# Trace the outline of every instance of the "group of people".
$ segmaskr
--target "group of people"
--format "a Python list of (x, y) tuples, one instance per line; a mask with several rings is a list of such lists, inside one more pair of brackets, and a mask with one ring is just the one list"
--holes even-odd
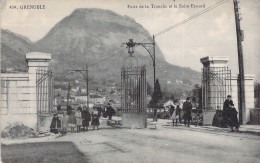
[(224, 103), (223, 108), (222, 116), (224, 121), (225, 125), (229, 126), (231, 128), (231, 132), (234, 132), (233, 128), (235, 127), (238, 132), (239, 130), (239, 124), (237, 116), (238, 113), (231, 98), (231, 95), (228, 95), (227, 98)]
[[(180, 124), (181, 120), (181, 109), (179, 105), (179, 101), (178, 100), (174, 100), (174, 101), (173, 105), (170, 105), (169, 112), (170, 116), (172, 120), (173, 125), (177, 126), (178, 120)], [(187, 97), (185, 102), (183, 104), (183, 109), (182, 107), (183, 113), (183, 117), (185, 126), (190, 127), (190, 122), (192, 119), (191, 112), (192, 114), (192, 105), (190, 99), (190, 97)]]
[[(231, 128), (231, 132), (234, 132), (234, 128), (233, 130), (234, 126), (238, 132), (239, 128), (239, 124), (237, 116), (238, 113), (235, 107), (230, 95), (228, 95), (223, 105), (223, 109), (221, 112), (220, 107), (216, 112), (216, 114), (213, 120), (213, 126), (216, 126), (216, 120), (218, 116), (220, 120), (221, 119), (218, 125), (218, 127), (225, 127), (229, 126)], [(196, 117), (192, 118), (192, 104), (190, 100), (190, 97), (187, 97), (185, 102), (183, 103), (183, 107), (182, 109), (183, 113), (184, 125), (188, 127), (190, 127), (190, 122), (195, 119), (196, 119)], [(173, 125), (177, 126), (178, 121), (181, 122), (181, 110), (179, 106), (178, 100), (175, 100), (173, 105), (170, 105), (169, 113), (172, 120)], [(200, 122), (197, 122), (197, 126), (198, 124)]]
[(219, 106), (217, 109), (212, 122), (212, 126), (220, 127), (224, 128), (229, 127), (231, 128), (231, 132), (234, 132), (234, 128), (233, 130), (234, 126), (238, 132), (239, 128), (239, 124), (237, 115), (238, 113), (231, 98), (231, 95), (228, 95), (226, 100), (225, 101), (223, 105), (223, 111)]
[(173, 125), (174, 127), (174, 122), (177, 127), (178, 120), (180, 123), (181, 121), (180, 111), (181, 111), (179, 106), (178, 104), (178, 100), (174, 100), (174, 104), (172, 105), (170, 105), (169, 109), (169, 113), (171, 120), (172, 118)]
[[(78, 133), (83, 129), (84, 131), (88, 131), (90, 120), (94, 130), (95, 128), (98, 129), (100, 124), (99, 119), (103, 114), (103, 117), (108, 117), (108, 120), (112, 120), (112, 117), (116, 112), (109, 103), (106, 108), (94, 108), (91, 110), (84, 106), (83, 108), (79, 107), (75, 110), (69, 110), (63, 113), (61, 120), (55, 113), (50, 126), (50, 132), (57, 133), (61, 131), (62, 133), (66, 133), (68, 128), (73, 132), (75, 127)], [(218, 127), (225, 127), (229, 126), (232, 132), (234, 132), (233, 128), (239, 129), (239, 124), (237, 116), (238, 113), (235, 107), (230, 95), (228, 95), (223, 105), (223, 110), (218, 109), (214, 118), (213, 119), (213, 126), (216, 126), (219, 122)], [(177, 122), (181, 123), (181, 109), (179, 105), (179, 101), (175, 99), (173, 105), (169, 105), (169, 114), (172, 121), (172, 126), (177, 126)], [(183, 113), (184, 125), (190, 128), (190, 123), (192, 120), (192, 104), (188, 96), (183, 104), (183, 108), (182, 109)], [(157, 120), (156, 115), (156, 109), (154, 112), (154, 121)], [(216, 119), (220, 119), (218, 123)]]
[(80, 106), (75, 110), (76, 109), (71, 109), (66, 112), (63, 112), (63, 113), (62, 117), (58, 117), (58, 114), (54, 114), (50, 127), (50, 132), (57, 133), (61, 132), (62, 134), (66, 134), (69, 128), (71, 132), (75, 132), (76, 128), (76, 132), (87, 131), (88, 131), (89, 126), (91, 121), (91, 125), (94, 129), (92, 130), (97, 129), (98, 131), (100, 123), (99, 118), (103, 115), (109, 116), (108, 117), (108, 119), (111, 120), (113, 115), (115, 114), (115, 111), (109, 103), (104, 112), (99, 106), (99, 108), (95, 107), (92, 109), (90, 109), (85, 106), (81, 107)]

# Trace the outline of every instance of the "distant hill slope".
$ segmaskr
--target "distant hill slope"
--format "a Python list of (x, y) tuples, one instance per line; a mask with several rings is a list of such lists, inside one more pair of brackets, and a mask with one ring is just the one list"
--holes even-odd
[(20, 35), (14, 33), (8, 30), (5, 30), (1, 29), (1, 67), (3, 72), (5, 69), (6, 68), (13, 68), (17, 71), (26, 71), (27, 67), (27, 65), (25, 61), (25, 54), (31, 51), (33, 51), (33, 44), (27, 38)]
[[(52, 62), (56, 75), (56, 81), (62, 82), (71, 78), (71, 74), (66, 73), (68, 69), (84, 69), (86, 62), (89, 66), (89, 72), (90, 78), (101, 81), (106, 80), (113, 80), (118, 83), (120, 83), (120, 73), (124, 58), (128, 56), (126, 48), (119, 46), (124, 42), (128, 41), (129, 38), (134, 38), (134, 42), (151, 42), (152, 38), (146, 29), (145, 29), (133, 19), (127, 16), (122, 16), (108, 10), (98, 9), (77, 9), (59, 22), (41, 39), (35, 43), (31, 43), (25, 39), (14, 34), (3, 30), (0, 32), (4, 33), (1, 44), (3, 48), (2, 53), (2, 58), (11, 64), (2, 64), (2, 66), (10, 67), (17, 66), (10, 63), (17, 63), (16, 64), (24, 62), (24, 56), (26, 52), (33, 51), (38, 51), (50, 53), (52, 54)], [(169, 64), (165, 59), (159, 47), (156, 47), (156, 71), (157, 77), (165, 88), (169, 89), (177, 86), (175, 82), (177, 80), (190, 80), (191, 84), (187, 89), (189, 89), (193, 83), (199, 83), (201, 74), (188, 68), (184, 68)], [(153, 70), (151, 58), (147, 52), (141, 47), (136, 47), (136, 51), (134, 54), (138, 59), (140, 65), (145, 64), (147, 68), (147, 77), (152, 86), (153, 80)], [(92, 65), (103, 59), (106, 59), (104, 61), (94, 66)], [(109, 59), (108, 57), (112, 55), (115, 55)], [(75, 77), (79, 77), (77, 74)]]

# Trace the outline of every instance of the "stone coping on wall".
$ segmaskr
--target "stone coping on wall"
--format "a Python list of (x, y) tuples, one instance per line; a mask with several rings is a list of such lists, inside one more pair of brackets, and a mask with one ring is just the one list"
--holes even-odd
[[(251, 74), (244, 74), (245, 80), (254, 80), (255, 79), (255, 75)], [(235, 75), (233, 75), (231, 76), (231, 80), (237, 80), (239, 78), (239, 74)]]
[(10, 80), (8, 81), (13, 80), (28, 80), (29, 76), (29, 73), (1, 73), (1, 80)]
[(32, 53), (27, 53), (26, 56), (26, 61), (31, 60), (51, 60), (51, 54), (47, 53), (37, 52), (30, 52)]
[(214, 62), (212, 61), (217, 62), (228, 62), (230, 58), (227, 56), (206, 56), (208, 57), (204, 57), (200, 59), (201, 63), (208, 62)]

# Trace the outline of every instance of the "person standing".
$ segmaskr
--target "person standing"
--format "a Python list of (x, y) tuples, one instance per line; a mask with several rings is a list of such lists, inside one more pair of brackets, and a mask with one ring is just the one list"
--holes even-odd
[(224, 101), (223, 108), (223, 118), (226, 126), (229, 126), (231, 128), (231, 132), (234, 132), (233, 127), (234, 123), (233, 125), (232, 116), (232, 107), (234, 106), (233, 102), (231, 98), (231, 95), (228, 95), (226, 100)]
[[(175, 115), (176, 109), (176, 105), (174, 104), (172, 105), (170, 105), (170, 116), (172, 120), (173, 125), (174, 127), (174, 123), (176, 119), (176, 113)], [(177, 123), (176, 121), (176, 125), (177, 127)]]
[(232, 131), (234, 126), (238, 132), (239, 130), (239, 124), (237, 116), (238, 113), (235, 107), (233, 106), (235, 105), (231, 105), (231, 117), (232, 125), (231, 127)]
[(74, 110), (70, 110), (69, 114), (70, 113), (69, 115), (68, 126), (69, 127), (71, 128), (71, 132), (74, 132), (74, 128), (76, 127), (76, 122), (75, 111)]
[(86, 131), (88, 131), (89, 123), (90, 120), (91, 122), (91, 115), (88, 108), (84, 107), (83, 106), (82, 117), (83, 120), (82, 121), (83, 129)]
[(234, 132), (233, 127), (235, 126), (238, 132), (239, 123), (238, 122), (237, 116), (237, 112), (234, 106), (234, 103), (233, 103), (231, 95), (228, 95), (226, 100), (225, 101), (223, 105), (223, 118), (225, 122), (225, 124), (229, 126), (231, 128), (231, 132)]
[[(183, 104), (184, 120), (185, 127), (187, 124), (187, 127), (190, 127), (190, 122), (192, 119), (191, 113), (192, 111), (192, 105), (190, 101), (190, 97), (187, 97), (185, 102)], [(187, 123), (188, 120), (188, 125)]]
[(109, 102), (108, 105), (107, 110), (108, 120), (112, 120), (112, 116), (115, 114), (115, 110), (114, 109), (110, 104)]
[(179, 100), (176, 100), (176, 113), (179, 117), (179, 123), (181, 123), (181, 110), (179, 102)]
[(176, 108), (172, 105), (170, 105), (169, 108), (169, 114), (170, 118), (171, 118), (175, 109)]
[(55, 134), (59, 133), (59, 132), (61, 128), (61, 122), (57, 114), (55, 113), (50, 126), (50, 132), (55, 133)]
[(63, 134), (66, 134), (67, 133), (68, 123), (68, 118), (69, 118), (66, 112), (63, 113), (62, 122), (62, 130)]
[(156, 121), (157, 123), (157, 108), (154, 108), (153, 113), (153, 121)]
[(93, 126), (93, 130), (94, 130), (96, 126), (97, 129), (97, 131), (100, 124), (99, 119), (98, 112), (95, 108), (92, 114), (92, 118), (91, 125)]
[(77, 133), (81, 131), (82, 121), (81, 110), (79, 107), (75, 113), (76, 120), (77, 132)]
[(97, 107), (98, 115), (100, 117), (101, 117), (102, 109), (101, 107)]
[(178, 104), (179, 101), (178, 100), (174, 100), (174, 111), (172, 115), (173, 125), (174, 127), (174, 120), (175, 122), (175, 126), (177, 126), (178, 120), (180, 123), (179, 119), (180, 115), (180, 108)]

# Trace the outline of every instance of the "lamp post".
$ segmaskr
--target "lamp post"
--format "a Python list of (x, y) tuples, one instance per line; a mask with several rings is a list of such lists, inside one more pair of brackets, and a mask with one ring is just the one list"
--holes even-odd
[(81, 69), (74, 70), (70, 70), (67, 72), (78, 72), (82, 75), (83, 75), (84, 78), (86, 82), (87, 92), (87, 106), (89, 109), (89, 95), (88, 80), (88, 67), (86, 63), (86, 69), (79, 70)]
[(155, 90), (156, 74), (155, 59), (155, 38), (153, 34), (153, 42), (151, 43), (137, 43), (132, 40), (134, 39), (129, 39), (129, 42), (124, 43), (121, 45), (126, 45), (128, 49), (128, 53), (130, 54), (131, 57), (133, 55), (135, 46), (141, 46), (146, 49), (146, 50), (149, 54), (153, 62), (154, 74), (154, 92)]
[(70, 94), (71, 86), (69, 81), (68, 87), (67, 100), (67, 111), (69, 108), (69, 102)]

